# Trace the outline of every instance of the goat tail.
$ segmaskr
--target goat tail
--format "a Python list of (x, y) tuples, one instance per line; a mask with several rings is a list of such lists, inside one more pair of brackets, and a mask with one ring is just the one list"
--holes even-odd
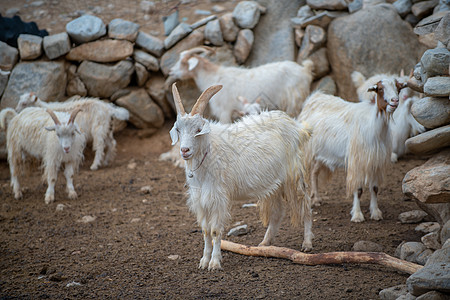
[(355, 87), (357, 89), (363, 85), (365, 83), (366, 79), (363, 74), (357, 71), (353, 71), (351, 75), (352, 80)]
[(110, 104), (112, 117), (118, 119), (118, 120), (127, 121), (129, 118), (129, 111), (126, 109), (122, 107), (117, 106), (111, 103)]
[(0, 129), (2, 130), (6, 130), (7, 128), (7, 126), (13, 117), (14, 118), (17, 114), (17, 113), (14, 109), (10, 108), (4, 108), (0, 113)]

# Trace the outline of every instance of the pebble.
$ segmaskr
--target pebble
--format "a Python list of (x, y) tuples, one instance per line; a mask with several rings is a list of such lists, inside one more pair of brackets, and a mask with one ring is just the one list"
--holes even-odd
[(96, 220), (96, 217), (95, 216), (87, 215), (85, 216), (84, 216), (79, 220), (77, 221), (83, 223), (88, 223), (92, 222)]
[(153, 188), (150, 186), (144, 186), (142, 187), (141, 187), (140, 191), (142, 192), (140, 193), (146, 194), (150, 194), (150, 192), (151, 192)]
[(168, 258), (170, 260), (176, 260), (181, 259), (181, 256), (179, 255), (169, 255)]

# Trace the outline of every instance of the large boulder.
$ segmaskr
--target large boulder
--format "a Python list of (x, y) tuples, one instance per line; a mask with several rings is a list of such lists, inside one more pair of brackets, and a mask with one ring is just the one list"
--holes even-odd
[(410, 138), (406, 140), (405, 144), (407, 149), (411, 152), (415, 154), (430, 154), (438, 151), (446, 147), (450, 146), (450, 125), (446, 125), (420, 134)]
[(416, 65), (425, 49), (420, 44), (408, 23), (402, 20), (392, 5), (382, 4), (358, 11), (353, 14), (333, 20), (328, 27), (328, 39), (327, 46), (330, 63), (338, 88), (338, 94), (345, 99), (357, 101), (356, 90), (351, 79), (351, 74), (355, 69), (367, 77), (380, 73), (388, 73), (399, 74), (400, 70), (410, 70)]
[(78, 47), (72, 48), (66, 56), (66, 59), (73, 61), (80, 61), (87, 60), (97, 62), (116, 62), (125, 59), (133, 54), (133, 44), (126, 40), (121, 40), (105, 39), (82, 44)]
[(77, 43), (83, 43), (95, 40), (106, 34), (106, 27), (102, 20), (96, 16), (88, 15), (84, 15), (66, 24), (66, 30), (68, 34), (73, 41)]
[(450, 123), (450, 106), (449, 99), (444, 98), (424, 97), (413, 102), (411, 109), (411, 113), (418, 122), (427, 128), (431, 129), (446, 125)]
[(134, 65), (131, 61), (125, 60), (112, 65), (101, 64), (88, 61), (83, 61), (78, 68), (77, 73), (82, 81), (85, 85), (88, 91), (89, 96), (108, 98), (114, 94), (117, 91), (126, 87), (130, 83), (132, 75), (134, 71)]
[(20, 95), (26, 92), (35, 92), (38, 97), (45, 100), (58, 101), (63, 99), (64, 97), (67, 82), (66, 67), (65, 62), (55, 62), (51, 61), (47, 62), (41, 61), (36, 62), (22, 62), (16, 65), (11, 74), (7, 86), (0, 103), (0, 108), (11, 107), (15, 108), (19, 100)]
[(271, 62), (287, 60), (295, 61), (295, 44), (294, 33), (291, 26), (290, 19), (295, 16), (299, 8), (307, 2), (304, 0), (281, 0), (277, 1), (261, 0), (257, 2), (267, 8), (267, 12), (261, 16), (257, 25), (254, 29), (254, 41), (253, 48), (245, 64), (253, 67)]

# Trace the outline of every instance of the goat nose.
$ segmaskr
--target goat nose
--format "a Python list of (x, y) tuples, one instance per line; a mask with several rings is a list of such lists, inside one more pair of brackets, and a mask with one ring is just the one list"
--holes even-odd
[(68, 147), (64, 147), (64, 150), (67, 154), (69, 152), (70, 148)]
[(186, 147), (182, 147), (181, 150), (182, 153), (186, 153), (189, 152), (190, 149)]

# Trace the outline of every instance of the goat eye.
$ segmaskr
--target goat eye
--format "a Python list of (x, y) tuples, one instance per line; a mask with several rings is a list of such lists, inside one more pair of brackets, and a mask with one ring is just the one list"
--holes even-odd
[(198, 130), (197, 128), (197, 133), (200, 133), (201, 132), (201, 128), (199, 128)]

